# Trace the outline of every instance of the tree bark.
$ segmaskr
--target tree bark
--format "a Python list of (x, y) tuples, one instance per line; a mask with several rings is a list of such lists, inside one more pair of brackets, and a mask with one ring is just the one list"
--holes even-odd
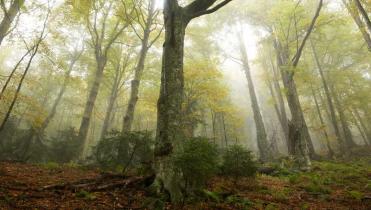
[(50, 122), (54, 117), (57, 111), (58, 106), (60, 103), (66, 90), (71, 77), (71, 73), (76, 62), (80, 56), (81, 54), (74, 58), (73, 57), (67, 71), (65, 74), (64, 81), (62, 86), (59, 92), (57, 97), (54, 102), (51, 110), (49, 114), (42, 124), (42, 125), (39, 131), (40, 134), (44, 133), (44, 131), (48, 126)]
[(182, 121), (182, 108), (184, 89), (183, 63), (185, 30), (189, 22), (193, 19), (200, 16), (212, 13), (216, 11), (232, 0), (226, 0), (210, 8), (218, 0), (195, 0), (184, 8), (179, 5), (177, 0), (165, 0), (163, 9), (165, 30), (165, 41), (163, 49), (160, 96), (158, 102), (157, 131), (156, 135), (155, 156), (156, 182), (161, 190), (165, 190), (169, 192), (172, 202), (180, 202), (184, 196), (181, 189), (182, 181), (179, 175), (173, 169), (172, 165), (168, 162), (169, 157), (173, 152), (178, 150), (184, 137)]
[(276, 41), (275, 48), (279, 57), (278, 62), (284, 86), (286, 91), (285, 92), (287, 100), (291, 114), (291, 121), (288, 121), (289, 133), (289, 140), (288, 144), (289, 154), (295, 157), (297, 162), (298, 166), (304, 170), (308, 170), (310, 168), (311, 164), (307, 140), (308, 137), (305, 136), (305, 129), (308, 129), (305, 121), (298, 95), (295, 81), (291, 72), (292, 70), (286, 69), (293, 66), (287, 65), (289, 58), (288, 60), (287, 50), (284, 50), (279, 42), (280, 41)]
[(345, 151), (346, 153), (348, 152), (350, 148), (352, 148), (356, 146), (356, 144), (354, 141), (349, 125), (345, 114), (344, 109), (342, 105), (334, 88), (332, 87), (331, 86), (332, 94), (334, 99), (334, 103), (339, 115), (339, 119), (342, 126), (344, 137), (346, 149)]
[(256, 128), (257, 142), (260, 154), (260, 159), (264, 161), (270, 160), (271, 156), (267, 136), (263, 119), (256, 94), (254, 84), (252, 79), (250, 66), (249, 64), (248, 57), (245, 45), (242, 36), (240, 36), (239, 39), (240, 50), (241, 58), (243, 65), (244, 72), (247, 80), (250, 97), (254, 118)]
[(14, 0), (10, 6), (10, 7), (7, 11), (5, 7), (4, 10), (4, 17), (0, 24), (0, 46), (4, 39), (9, 33), (10, 28), (12, 23), (19, 13), (20, 9), (23, 5), (25, 1), (26, 0)]
[(82, 141), (82, 145), (81, 143), (82, 149), (82, 157), (85, 157), (88, 142), (87, 140), (88, 132), (95, 103), (99, 90), (101, 83), (103, 79), (103, 74), (107, 59), (108, 58), (100, 56), (96, 56), (97, 65), (94, 79), (91, 87), (85, 107), (82, 120), (80, 125), (78, 138)]
[(369, 145), (371, 145), (371, 131), (367, 128), (366, 124), (362, 118), (358, 110), (357, 109), (353, 109), (354, 114), (364, 132)]
[[(110, 123), (112, 119), (113, 109), (118, 95), (119, 81), (119, 72), (116, 72), (119, 70), (116, 70), (114, 81), (114, 82), (112, 86), (110, 95), (108, 101), (108, 105), (104, 120), (100, 137), (100, 140), (104, 138), (110, 126)], [(118, 68), (120, 67), (115, 67)]]
[(334, 154), (334, 152), (331, 147), (328, 134), (326, 130), (326, 123), (324, 121), (321, 111), (316, 94), (311, 84), (311, 89), (313, 97), (315, 103), (316, 109), (321, 125), (321, 129), (323, 129), (323, 134), (325, 137), (327, 147), (328, 151), (328, 156), (331, 158), (333, 158)]
[[(371, 51), (371, 39), (370, 35), (367, 31), (365, 27), (363, 22), (360, 17), (358, 11), (356, 11), (345, 1), (347, 0), (343, 0), (343, 3), (352, 17), (358, 27), (368, 47), (368, 50)], [(370, 32), (371, 34), (371, 29)]]
[(310, 42), (313, 54), (319, 73), (323, 86), (325, 95), (326, 97), (328, 107), (330, 112), (330, 116), (333, 128), (334, 128), (336, 139), (338, 142), (340, 146), (341, 151), (344, 152), (346, 148), (345, 147), (344, 141), (340, 133), (340, 131), (338, 123), (336, 118), (336, 114), (334, 106), (329, 87), (326, 80), (323, 69), (318, 57), (317, 52), (314, 45), (311, 40), (311, 42)]
[(154, 20), (155, 4), (153, 1), (150, 5), (149, 12), (145, 25), (143, 36), (141, 40), (141, 49), (138, 62), (135, 68), (135, 73), (134, 78), (131, 82), (131, 92), (126, 113), (124, 117), (123, 124), (122, 132), (127, 132), (131, 131), (134, 118), (135, 108), (138, 100), (139, 90), (141, 80), (144, 68), (146, 57), (150, 46), (149, 45), (149, 39), (151, 32), (151, 27)]
[[(277, 73), (277, 68), (275, 68), (273, 62), (271, 61), (272, 62), (273, 80), (274, 87), (278, 98), (280, 113), (281, 118), (280, 120), (283, 131), (286, 139), (286, 143), (288, 144), (288, 135), (289, 137), (288, 128), (288, 120), (286, 110), (286, 108), (283, 95), (282, 95), (280, 83), (279, 82), (280, 78), (278, 71)], [(277, 58), (278, 60), (278, 57)]]
[(177, 1), (166, 0), (164, 11), (165, 35), (165, 42), (163, 46), (163, 51), (160, 94), (158, 102), (157, 130), (156, 137), (155, 155), (157, 159), (157, 173), (156, 182), (161, 185), (162, 190), (167, 190), (170, 194), (172, 202), (180, 202), (183, 197), (180, 186), (181, 182), (180, 178), (175, 174), (166, 160), (169, 155), (174, 152), (180, 144), (183, 138), (182, 131), (182, 114), (181, 116), (184, 86), (183, 65), (184, 45), (184, 41), (186, 25), (183, 9), (178, 5)]
[(354, 0), (356, 6), (363, 18), (366, 23), (368, 29), (371, 34), (371, 21), (369, 17), (368, 16), (367, 12), (362, 5), (360, 1), (361, 0)]

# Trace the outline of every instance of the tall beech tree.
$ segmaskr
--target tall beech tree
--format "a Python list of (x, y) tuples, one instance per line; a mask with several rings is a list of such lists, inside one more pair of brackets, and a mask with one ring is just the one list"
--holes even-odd
[(146, 13), (147, 17), (144, 23), (140, 20), (145, 17), (144, 10), (141, 14), (138, 23), (143, 31), (142, 35), (136, 31), (135, 26), (132, 27), (138, 37), (141, 41), (141, 48), (138, 60), (135, 69), (134, 78), (131, 82), (131, 89), (130, 98), (128, 104), (127, 110), (124, 116), (122, 132), (126, 132), (131, 130), (134, 118), (134, 114), (136, 105), (138, 101), (139, 89), (142, 76), (145, 65), (145, 62), (148, 51), (150, 48), (157, 40), (160, 36), (161, 30), (157, 35), (152, 41), (150, 36), (156, 29), (157, 23), (156, 25), (155, 21), (159, 13), (159, 12), (155, 10), (155, 0), (149, 0)]
[(183, 197), (180, 178), (173, 170), (171, 165), (168, 161), (169, 156), (178, 149), (183, 138), (182, 131), (182, 107), (184, 86), (183, 65), (185, 31), (190, 21), (201, 16), (213, 13), (233, 0), (225, 0), (217, 4), (217, 0), (195, 0), (186, 6), (180, 6), (178, 0), (165, 0), (164, 5), (165, 42), (163, 46), (163, 57), (160, 94), (158, 102), (157, 132), (156, 137), (155, 155), (156, 159), (156, 183), (160, 189), (168, 191), (173, 202), (179, 202)]
[(314, 16), (305, 34), (303, 39), (298, 47), (296, 52), (290, 61), (290, 56), (288, 47), (283, 44), (281, 40), (277, 39), (275, 41), (275, 47), (278, 57), (277, 59), (279, 64), (284, 86), (286, 90), (285, 92), (291, 115), (291, 120), (289, 123), (289, 134), (290, 154), (294, 155), (299, 167), (304, 170), (309, 170), (311, 165), (310, 154), (314, 156), (315, 154), (304, 115), (299, 98), (296, 83), (294, 79), (296, 69), (298, 65), (305, 46), (314, 28), (323, 5), (323, 0), (320, 0)]
[[(113, 10), (116, 14), (119, 10), (114, 11), (114, 7), (121, 8), (121, 3), (116, 1), (111, 0), (109, 1), (95, 1), (88, 5), (88, 13), (84, 14), (85, 23), (91, 37), (90, 44), (93, 49), (96, 63), (96, 68), (91, 86), (89, 92), (82, 119), (79, 130), (79, 138), (82, 142), (82, 157), (84, 157), (86, 152), (88, 132), (94, 107), (97, 97), (103, 78), (104, 72), (107, 62), (108, 53), (114, 43), (129, 25), (129, 20), (120, 16), (112, 14)], [(124, 5), (126, 14), (126, 6)], [(107, 24), (112, 22), (114, 24)], [(131, 11), (130, 14), (134, 14)]]
[(253, 81), (249, 62), (246, 48), (245, 43), (244, 43), (242, 34), (239, 34), (239, 41), (241, 60), (243, 65), (243, 69), (247, 80), (250, 97), (251, 104), (253, 112), (256, 129), (257, 141), (261, 159), (266, 161), (270, 158), (271, 152), (269, 149), (269, 145), (268, 143), (267, 136), (263, 119), (255, 90), (255, 87)]

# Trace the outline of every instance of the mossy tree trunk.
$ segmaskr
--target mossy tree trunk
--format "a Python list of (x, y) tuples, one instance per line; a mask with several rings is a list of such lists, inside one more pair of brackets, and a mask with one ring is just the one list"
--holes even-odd
[(226, 0), (212, 7), (217, 0), (195, 0), (185, 7), (181, 7), (176, 0), (165, 0), (164, 5), (165, 42), (163, 46), (163, 50), (160, 95), (158, 102), (158, 111), (155, 155), (156, 183), (160, 190), (169, 192), (172, 202), (180, 202), (184, 196), (181, 189), (182, 181), (180, 176), (176, 174), (169, 160), (171, 154), (179, 149), (184, 136), (182, 122), (182, 106), (184, 90), (183, 60), (185, 31), (188, 24), (193, 18), (212, 13), (219, 9), (232, 0)]

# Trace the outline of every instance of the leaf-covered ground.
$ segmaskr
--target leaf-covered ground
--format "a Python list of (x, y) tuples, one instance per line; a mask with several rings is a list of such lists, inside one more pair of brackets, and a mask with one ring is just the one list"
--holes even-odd
[[(53, 163), (38, 165), (4, 162), (0, 162), (0, 209), (152, 209), (163, 206), (168, 209), (282, 209), (371, 209), (371, 159), (364, 159), (345, 163), (329, 162), (315, 162), (313, 171), (308, 173), (300, 173), (283, 170), (273, 176), (259, 175), (255, 181), (244, 179), (234, 182), (225, 178), (217, 177), (209, 181), (209, 187), (191, 203), (186, 203), (181, 206), (174, 206), (152, 197), (143, 185), (116, 185), (121, 187), (109, 188), (104, 184), (121, 183), (117, 179), (108, 177), (101, 182), (99, 186), (94, 188), (84, 184), (86, 180), (98, 180), (103, 175), (100, 171), (93, 169), (86, 169), (70, 165), (59, 166)], [(67, 186), (66, 183), (79, 183), (78, 188), (60, 187)], [(130, 181), (133, 177), (121, 178)], [(98, 188), (102, 186), (107, 188)]]

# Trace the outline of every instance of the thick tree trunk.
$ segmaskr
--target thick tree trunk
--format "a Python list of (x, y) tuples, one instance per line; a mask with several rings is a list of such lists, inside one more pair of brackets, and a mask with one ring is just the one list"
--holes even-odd
[(258, 102), (253, 81), (252, 79), (250, 66), (249, 63), (246, 49), (241, 36), (240, 38), (239, 36), (240, 42), (239, 44), (240, 46), (241, 59), (242, 61), (245, 75), (247, 80), (250, 97), (254, 118), (256, 128), (257, 142), (261, 160), (266, 161), (270, 159), (271, 155), (271, 151), (269, 151), (269, 146), (267, 138), (267, 136), (263, 119)]
[(334, 106), (329, 87), (326, 80), (323, 69), (318, 57), (315, 47), (312, 42), (311, 43), (310, 41), (313, 54), (320, 76), (323, 85), (324, 91), (326, 97), (328, 108), (329, 108), (331, 121), (335, 132), (336, 139), (338, 142), (340, 146), (342, 152), (344, 152), (346, 148), (345, 147), (344, 141), (340, 133), (340, 131), (336, 117), (336, 114)]
[(291, 114), (292, 119), (289, 122), (289, 154), (295, 157), (299, 167), (300, 167), (304, 170), (310, 169), (311, 163), (309, 152), (307, 136), (304, 134), (309, 133), (304, 131), (308, 129), (305, 121), (298, 95), (295, 81), (292, 74), (290, 69), (286, 69), (292, 67), (287, 65), (289, 59), (288, 58), (287, 51), (283, 49), (279, 43), (275, 43), (275, 47), (279, 56), (279, 65), (284, 86), (287, 100)]
[(14, 20), (17, 16), (19, 13), (20, 9), (23, 5), (25, 1), (26, 0), (14, 0), (7, 11), (2, 11), (4, 12), (4, 16), (3, 19), (0, 24), (0, 45), (5, 37), (8, 35), (10, 28)]
[(328, 156), (331, 158), (335, 157), (334, 156), (334, 152), (331, 147), (330, 141), (329, 140), (329, 136), (326, 130), (326, 123), (324, 121), (321, 111), (316, 94), (311, 84), (311, 89), (312, 93), (316, 108), (317, 112), (321, 125), (323, 133), (323, 134), (325, 137), (327, 147), (328, 151)]
[(149, 39), (151, 32), (151, 27), (153, 22), (155, 6), (155, 3), (151, 3), (150, 6), (149, 12), (145, 25), (145, 27), (142, 40), (141, 41), (141, 49), (138, 62), (135, 68), (135, 73), (134, 78), (131, 83), (131, 92), (126, 113), (124, 117), (123, 124), (122, 132), (129, 132), (132, 128), (132, 126), (134, 118), (135, 108), (138, 100), (139, 90), (141, 80), (144, 68), (146, 58), (149, 48)]
[(82, 142), (81, 141), (82, 150), (81, 157), (84, 158), (86, 154), (86, 150), (88, 146), (88, 132), (95, 103), (99, 90), (103, 78), (103, 74), (106, 63), (106, 57), (96, 56), (97, 57), (96, 62), (97, 60), (97, 67), (95, 75), (88, 97), (85, 107), (83, 117), (80, 125), (79, 132), (79, 138)]
[(159, 184), (161, 189), (168, 191), (173, 202), (180, 202), (183, 197), (181, 190), (181, 177), (173, 171), (172, 166), (168, 161), (169, 155), (178, 149), (183, 139), (182, 122), (182, 106), (184, 86), (183, 66), (184, 44), (185, 31), (187, 23), (185, 20), (183, 9), (178, 5), (177, 1), (168, 1), (165, 5), (164, 12), (165, 34), (165, 42), (163, 46), (163, 55), (161, 79), (161, 85), (160, 94), (158, 102), (157, 130), (156, 137), (155, 155), (156, 159), (156, 173), (157, 175), (155, 183)]

